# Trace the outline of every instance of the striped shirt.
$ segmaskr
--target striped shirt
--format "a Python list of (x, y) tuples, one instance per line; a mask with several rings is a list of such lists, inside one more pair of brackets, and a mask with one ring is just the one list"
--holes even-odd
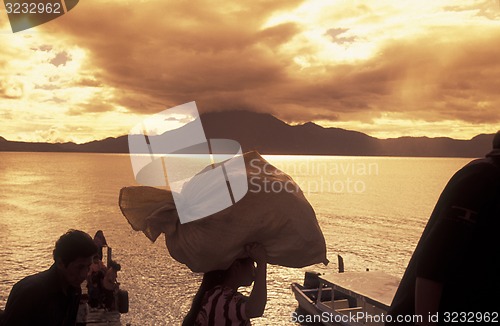
[(197, 326), (251, 326), (250, 321), (246, 316), (245, 309), (247, 298), (238, 292), (230, 288), (219, 285), (207, 292), (203, 299), (202, 307), (197, 317), (195, 324)]

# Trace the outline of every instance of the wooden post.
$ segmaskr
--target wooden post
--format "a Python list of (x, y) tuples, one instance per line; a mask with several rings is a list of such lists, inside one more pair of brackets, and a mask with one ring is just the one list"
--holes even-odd
[(342, 256), (338, 255), (338, 269), (339, 273), (343, 273), (344, 271), (344, 264)]

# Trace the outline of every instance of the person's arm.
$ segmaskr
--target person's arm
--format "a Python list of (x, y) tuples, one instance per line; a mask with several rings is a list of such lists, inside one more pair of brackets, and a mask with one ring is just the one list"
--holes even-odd
[(267, 272), (267, 255), (265, 250), (261, 244), (251, 244), (245, 248), (248, 254), (257, 264), (256, 273), (253, 287), (250, 295), (245, 307), (245, 313), (248, 318), (261, 317), (264, 312), (267, 300), (267, 286), (266, 282)]
[(421, 277), (417, 277), (416, 281), (415, 294), (415, 315), (423, 316), (423, 321), (418, 325), (425, 326), (434, 324), (428, 320), (427, 316), (433, 315), (439, 311), (439, 306), (441, 298), (442, 290), (443, 285), (441, 283)]
[(449, 304), (450, 298), (448, 294), (446, 302), (442, 302), (444, 295), (443, 291), (460, 286), (452, 282), (454, 274), (462, 268), (461, 264), (465, 259), (476, 229), (477, 220), (483, 201), (484, 177), (475, 175), (470, 179), (466, 179), (447, 187), (442, 195), (443, 201), (438, 202), (440, 208), (435, 222), (422, 243), (416, 263), (415, 298), (415, 314), (423, 316), (423, 321), (420, 325), (428, 325), (432, 324), (427, 317), (435, 314), (442, 309), (441, 305)]
[(104, 277), (103, 281), (103, 285), (105, 289), (110, 290), (115, 290), (116, 288), (116, 283), (117, 275), (115, 271), (111, 268), (109, 268)]

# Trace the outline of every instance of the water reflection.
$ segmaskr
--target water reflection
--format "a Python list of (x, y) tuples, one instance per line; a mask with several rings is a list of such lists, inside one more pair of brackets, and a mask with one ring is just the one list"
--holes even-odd
[[(130, 312), (121, 319), (136, 325), (177, 325), (188, 310), (193, 296), (199, 285), (202, 276), (193, 273), (170, 257), (161, 238), (154, 245), (142, 234), (133, 231), (122, 216), (117, 204), (120, 187), (135, 185), (128, 155), (53, 153), (0, 153), (0, 258), (5, 266), (0, 271), (0, 307), (4, 307), (11, 286), (24, 276), (43, 270), (52, 264), (51, 254), (55, 240), (69, 228), (78, 228), (93, 235), (98, 228), (103, 230), (109, 244), (113, 247), (114, 257), (123, 266), (118, 279), (130, 295)], [(279, 166), (280, 160), (285, 160), (293, 177), (311, 185), (321, 182), (331, 182), (348, 177), (363, 182), (366, 188), (362, 193), (311, 191), (306, 194), (315, 210), (326, 239), (331, 266), (313, 265), (309, 270), (329, 271), (336, 269), (336, 254), (343, 254), (347, 270), (384, 270), (390, 274), (401, 275), (439, 194), (450, 176), (468, 161), (461, 159), (343, 158), (329, 157), (290, 157), (268, 156), (269, 161)], [(253, 325), (290, 325), (290, 316), (296, 306), (290, 287), (290, 282), (302, 282), (304, 270), (270, 266), (268, 280), (269, 301), (263, 318), (254, 320)], [(290, 164), (314, 164), (323, 160), (362, 163), (378, 163), (378, 173), (361, 175), (304, 175), (299, 169), (293, 170)]]

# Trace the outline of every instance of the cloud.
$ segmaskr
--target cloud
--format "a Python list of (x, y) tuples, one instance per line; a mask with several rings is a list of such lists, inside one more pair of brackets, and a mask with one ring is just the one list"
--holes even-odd
[(19, 99), (19, 98), (23, 97), (24, 91), (24, 86), (22, 82), (16, 78), (9, 78), (4, 80), (0, 80), (0, 97), (3, 97), (7, 99)]
[(466, 126), (500, 123), (499, 63), (500, 13), (489, 1), (465, 0), (458, 5), (453, 1), (380, 1), (368, 3), (361, 1), (254, 1), (231, 3), (220, 1), (187, 2), (143, 1), (136, 2), (87, 0), (65, 16), (39, 27), (40, 40), (31, 42), (29, 55), (13, 48), (0, 55), (0, 65), (17, 56), (29, 64), (17, 66), (26, 76), (37, 74), (36, 82), (30, 79), (24, 85), (34, 85), (28, 99), (52, 102), (66, 119), (96, 115), (118, 118), (123, 129), (130, 115), (152, 114), (177, 105), (195, 100), (200, 111), (245, 109), (271, 113), (290, 122), (321, 121), (326, 124), (333, 121), (356, 129), (356, 124), (374, 133), (383, 133), (387, 116), (401, 126), (401, 134), (409, 130), (405, 125), (417, 120), (434, 134), (431, 124), (451, 121)]
[[(249, 101), (249, 97), (286, 81), (286, 73), (283, 69), (284, 62), (279, 61), (274, 50), (294, 36), (298, 29), (292, 22), (266, 29), (259, 28), (273, 11), (260, 2), (243, 5), (228, 5), (222, 2), (214, 4), (203, 3), (195, 5), (185, 2), (183, 6), (176, 3), (151, 2), (141, 3), (141, 11), (117, 2), (95, 3), (82, 4), (70, 19), (63, 16), (59, 21), (61, 25), (51, 24), (61, 36), (89, 51), (89, 64), (101, 69), (101, 82), (124, 92), (128, 96), (144, 102), (130, 105), (130, 110), (141, 112), (153, 112), (149, 107), (152, 102), (161, 102), (165, 105), (174, 105), (193, 100), (200, 102), (199, 108), (208, 110), (238, 107)], [(283, 1), (273, 5), (277, 11), (290, 7), (290, 2)], [(123, 105), (131, 100), (117, 100)], [(113, 11), (113, 19), (108, 18)]]
[(57, 66), (61, 65), (65, 65), (66, 63), (67, 62), (71, 60), (71, 56), (70, 56), (64, 51), (57, 53), (55, 57), (54, 58), (50, 60), (50, 63), (57, 67)]
[(343, 28), (332, 28), (328, 30), (327, 30), (325, 34), (331, 37), (332, 41), (338, 43), (342, 44), (347, 43), (351, 43), (355, 41), (357, 37), (353, 36), (347, 36), (349, 37), (344, 36), (340, 36), (343, 34), (349, 31), (349, 29)]
[(99, 80), (92, 76), (90, 77), (83, 77), (75, 82), (74, 84), (75, 86), (88, 87), (99, 87), (104, 85), (99, 81)]
[[(398, 38), (379, 43), (377, 54), (366, 60), (344, 63), (320, 61), (304, 68), (293, 61), (300, 55), (314, 59), (316, 49), (298, 48), (286, 50), (287, 45), (306, 31), (299, 23), (286, 22), (263, 29), (263, 23), (275, 12), (261, 8), (262, 4), (195, 6), (189, 3), (175, 4), (153, 2), (141, 3), (141, 11), (117, 2), (106, 2), (102, 4), (93, 2), (85, 4), (71, 16), (60, 20), (65, 35), (81, 46), (90, 50), (89, 60), (103, 71), (100, 82), (120, 90), (127, 94), (116, 96), (119, 103), (136, 112), (152, 113), (155, 100), (168, 106), (196, 100), (201, 110), (245, 108), (268, 111), (284, 116), (299, 115), (304, 120), (319, 116), (333, 119), (357, 112), (368, 117), (376, 117), (381, 112), (407, 112), (411, 118), (418, 117), (426, 119), (457, 117), (464, 120), (481, 120), (481, 115), (488, 119), (495, 114), (479, 115), (469, 111), (484, 101), (489, 83), (497, 84), (492, 67), (497, 66), (497, 52), (491, 44), (498, 42), (498, 33), (489, 27), (435, 26), (427, 28), (424, 34), (414, 38)], [(363, 35), (355, 36), (355, 30), (342, 27), (330, 27), (323, 32), (325, 38), (335, 41), (349, 49), (353, 42), (363, 42)], [(364, 20), (373, 21), (374, 10), (363, 5), (356, 5), (341, 14), (344, 19), (362, 14)], [(468, 90), (460, 88), (458, 81), (468, 82), (475, 86)], [(464, 8), (453, 8), (457, 14), (463, 15)], [(474, 51), (474, 56), (460, 55), (465, 51)], [(498, 96), (491, 94), (493, 103), (498, 103)], [(282, 2), (273, 9), (283, 11)], [(339, 16), (333, 9), (325, 12)], [(487, 106), (483, 106), (482, 111), (488, 111)]]

